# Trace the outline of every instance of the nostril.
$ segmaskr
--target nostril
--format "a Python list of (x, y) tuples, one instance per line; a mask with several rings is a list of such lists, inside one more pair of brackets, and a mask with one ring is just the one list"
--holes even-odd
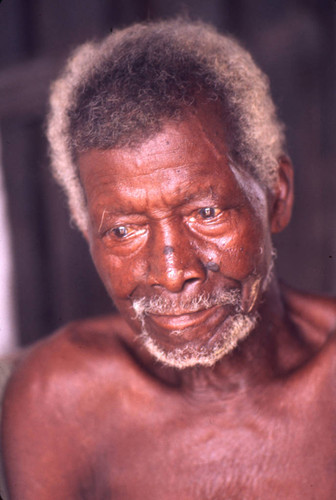
[(189, 278), (185, 280), (185, 284), (191, 284), (198, 281), (200, 279), (198, 278)]

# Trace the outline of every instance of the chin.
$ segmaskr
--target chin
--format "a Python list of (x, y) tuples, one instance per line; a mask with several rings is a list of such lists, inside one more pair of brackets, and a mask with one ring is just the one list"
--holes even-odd
[[(195, 342), (188, 342), (183, 346), (168, 348), (166, 343), (164, 347), (160, 345), (158, 341), (153, 339), (149, 332), (143, 327), (140, 338), (144, 346), (153, 357), (165, 365), (179, 369), (183, 369), (198, 366), (209, 367), (213, 366), (226, 355), (230, 353), (237, 347), (238, 343), (244, 340), (255, 328), (257, 321), (257, 313), (244, 314), (240, 313), (228, 317), (217, 329), (211, 337), (205, 343)], [(179, 332), (181, 336), (184, 332)]]

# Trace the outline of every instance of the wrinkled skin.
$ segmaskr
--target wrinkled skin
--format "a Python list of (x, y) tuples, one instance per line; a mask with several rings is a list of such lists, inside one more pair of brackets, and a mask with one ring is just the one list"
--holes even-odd
[[(186, 115), (182, 123), (167, 122), (160, 132), (133, 150), (90, 151), (80, 157), (80, 171), (88, 202), (90, 225), (86, 236), (97, 270), (121, 315), (73, 323), (30, 350), (13, 376), (5, 401), (4, 438), (6, 469), (11, 496), (14, 500), (89, 499), (158, 499), (162, 500), (227, 499), (332, 499), (336, 497), (335, 408), (335, 345), (336, 301), (300, 293), (280, 286), (274, 275), (265, 294), (261, 289), (272, 259), (271, 233), (281, 231), (289, 221), (292, 203), (292, 174), (288, 159), (279, 159), (279, 180), (272, 193), (266, 193), (252, 177), (229, 163), (225, 135), (215, 114), (208, 114), (204, 108)], [(259, 323), (249, 336), (211, 368), (200, 366), (178, 370), (156, 362), (139, 341), (141, 325), (132, 308), (132, 300), (157, 295), (179, 303), (200, 293), (223, 289), (241, 289), (244, 312), (259, 312)], [(166, 353), (185, 345), (208, 348), (212, 338), (225, 330), (231, 306), (220, 306), (204, 311), (146, 316), (146, 329)], [(171, 334), (178, 327), (180, 335)]]
[[(177, 126), (172, 122), (163, 132), (134, 151), (92, 151), (81, 158), (80, 165), (91, 217), (91, 223), (88, 238), (95, 265), (110, 295), (121, 313), (135, 330), (139, 329), (132, 307), (132, 300), (155, 295), (177, 302), (190, 300), (197, 295), (223, 289), (242, 289), (246, 309), (250, 310), (261, 291), (255, 286), (266, 273), (271, 261), (271, 244), (266, 195), (252, 177), (228, 165), (227, 152), (219, 120), (213, 118), (209, 132), (202, 127), (207, 118), (201, 114)], [(228, 314), (228, 305), (178, 317), (150, 315), (146, 316), (146, 323), (153, 337), (168, 351), (173, 344), (183, 345), (192, 342), (198, 347), (205, 345), (205, 339), (221, 328)], [(169, 336), (169, 332), (177, 328), (183, 328), (183, 336)], [(217, 272), (207, 271), (208, 262), (219, 265)], [(174, 315), (182, 313), (176, 304)], [(206, 210), (213, 211), (207, 217)]]

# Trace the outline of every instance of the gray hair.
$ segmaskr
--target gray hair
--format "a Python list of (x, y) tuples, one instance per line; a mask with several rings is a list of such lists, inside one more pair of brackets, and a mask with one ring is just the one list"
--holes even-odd
[(93, 148), (106, 149), (121, 147), (133, 147), (159, 131), (165, 119), (181, 120), (186, 107), (196, 105), (198, 96), (203, 96), (207, 101), (219, 101), (224, 126), (229, 127), (229, 146), (231, 160), (247, 169), (267, 190), (273, 188), (278, 176), (278, 159), (284, 151), (284, 137), (282, 125), (277, 118), (270, 92), (268, 79), (255, 64), (250, 55), (231, 37), (217, 33), (212, 26), (199, 22), (176, 19), (166, 21), (142, 23), (114, 32), (100, 42), (87, 43), (79, 47), (69, 60), (62, 75), (52, 86), (47, 132), (54, 176), (66, 193), (72, 217), (80, 230), (85, 231), (88, 223), (85, 197), (78, 174), (77, 161), (78, 155)]

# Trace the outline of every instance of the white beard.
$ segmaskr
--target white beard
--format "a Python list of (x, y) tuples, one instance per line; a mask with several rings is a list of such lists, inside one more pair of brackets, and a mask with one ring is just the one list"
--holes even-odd
[[(142, 298), (133, 301), (133, 309), (141, 323), (142, 329), (140, 339), (147, 350), (158, 360), (166, 365), (181, 369), (198, 365), (212, 367), (216, 362), (235, 348), (239, 341), (243, 340), (255, 327), (257, 319), (257, 313), (244, 314), (241, 309), (241, 294), (239, 290), (231, 290), (208, 294), (200, 294), (187, 303), (178, 303), (167, 300), (159, 296), (148, 299)], [(152, 337), (146, 326), (146, 317), (147, 313), (162, 314), (174, 314), (177, 310), (181, 315), (205, 309), (209, 309), (217, 305), (233, 305), (235, 310), (222, 324), (218, 326), (214, 334), (205, 345), (197, 346), (187, 343), (183, 348), (179, 347), (168, 350), (163, 349)], [(168, 335), (183, 336), (183, 330), (175, 330)]]
[[(238, 343), (247, 337), (254, 329), (258, 319), (257, 311), (243, 312), (241, 290), (234, 290), (216, 292), (212, 294), (200, 294), (187, 303), (176, 303), (158, 296), (150, 299), (144, 298), (133, 300), (133, 308), (136, 314), (136, 318), (140, 320), (142, 328), (140, 339), (147, 350), (159, 361), (166, 365), (180, 369), (196, 366), (202, 366), (211, 367), (224, 356), (230, 353), (237, 347)], [(174, 348), (168, 351), (160, 347), (147, 330), (145, 322), (145, 318), (148, 313), (167, 314), (179, 311), (179, 314), (195, 312), (202, 309), (208, 309), (216, 305), (234, 305), (234, 311), (222, 324), (218, 326), (214, 334), (205, 345), (197, 346), (188, 343), (183, 347)], [(272, 257), (266, 275), (263, 280), (258, 280), (263, 294), (270, 285), (273, 276), (274, 262), (277, 254), (273, 248)], [(183, 337), (183, 330), (171, 331), (169, 335), (175, 335)]]
[(205, 346), (197, 347), (187, 344), (182, 348), (175, 348), (167, 352), (164, 350), (153, 340), (143, 324), (141, 336), (141, 340), (146, 348), (156, 359), (164, 364), (175, 368), (182, 369), (195, 366), (197, 365), (211, 367), (225, 355), (234, 350), (239, 342), (248, 336), (255, 326), (257, 321), (257, 313), (247, 315), (238, 314), (228, 317), (225, 321), (219, 328), (223, 330), (220, 335), (216, 335), (216, 340), (211, 343), (211, 339)]

